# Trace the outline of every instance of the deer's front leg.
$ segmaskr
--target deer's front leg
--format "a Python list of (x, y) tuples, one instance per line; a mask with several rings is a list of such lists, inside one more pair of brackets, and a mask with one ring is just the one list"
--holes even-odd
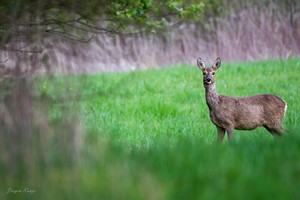
[(229, 142), (232, 142), (234, 138), (234, 127), (230, 126), (226, 128), (227, 133)]
[(222, 143), (223, 140), (225, 135), (225, 129), (221, 127), (215, 126), (217, 127), (218, 135), (218, 143)]

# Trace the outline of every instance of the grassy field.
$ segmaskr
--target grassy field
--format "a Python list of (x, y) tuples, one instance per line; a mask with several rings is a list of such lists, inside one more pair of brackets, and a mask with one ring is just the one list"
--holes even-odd
[[(223, 64), (216, 74), (217, 90), (220, 94), (235, 96), (245, 96), (263, 93), (273, 93), (283, 98), (288, 104), (288, 110), (283, 124), (289, 132), (283, 138), (275, 139), (263, 128), (248, 132), (244, 131), (235, 131), (235, 142), (230, 145), (227, 140), (221, 145), (216, 145), (217, 135), (215, 126), (210, 122), (208, 110), (205, 100), (202, 82), (202, 74), (196, 66), (179, 65), (171, 68), (121, 73), (106, 73), (95, 75), (66, 76), (51, 78), (43, 78), (36, 82), (35, 96), (47, 111), (47, 118), (52, 127), (50, 135), (43, 144), (43, 148), (31, 148), (30, 155), (38, 155), (31, 159), (36, 165), (25, 164), (16, 167), (22, 175), (5, 168), (5, 162), (1, 166), (0, 199), (300, 199), (300, 132), (299, 117), (300, 108), (299, 81), (300, 59), (291, 59), (286, 61), (264, 61), (244, 63)], [(23, 192), (8, 192), (9, 187)], [(34, 193), (24, 192), (24, 188), (32, 189)], [(47, 147), (43, 154), (35, 152)]]

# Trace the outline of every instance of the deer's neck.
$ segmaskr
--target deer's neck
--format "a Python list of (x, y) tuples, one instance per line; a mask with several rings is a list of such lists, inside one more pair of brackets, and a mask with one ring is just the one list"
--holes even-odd
[(218, 107), (219, 100), (219, 96), (216, 90), (216, 88), (215, 84), (210, 85), (206, 86), (205, 85), (206, 95), (206, 101), (208, 106), (210, 110), (214, 110), (213, 109)]

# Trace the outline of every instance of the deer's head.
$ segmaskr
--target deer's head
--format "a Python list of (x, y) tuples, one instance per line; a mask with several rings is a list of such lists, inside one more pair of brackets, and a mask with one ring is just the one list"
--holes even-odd
[(203, 82), (204, 86), (206, 86), (214, 84), (215, 82), (214, 76), (217, 69), (220, 67), (221, 63), (221, 59), (218, 57), (215, 61), (211, 68), (206, 68), (205, 65), (204, 61), (200, 58), (197, 59), (197, 64), (200, 69), (203, 73)]

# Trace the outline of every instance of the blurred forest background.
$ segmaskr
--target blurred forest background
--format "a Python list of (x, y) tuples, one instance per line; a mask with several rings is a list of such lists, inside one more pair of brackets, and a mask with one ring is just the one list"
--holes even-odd
[(244, 1), (240, 0), (184, 1), (167, 1), (163, 3), (159, 1), (95, 1), (83, 2), (74, 0), (64, 1), (21, 0), (0, 2), (0, 62), (0, 74), (24, 74), (52, 72), (73, 72), (73, 73), (128, 70), (170, 66), (179, 62), (193, 64), (196, 57), (200, 56), (209, 61), (220, 55), (225, 61), (236, 61), (266, 59), (271, 58), (278, 59), (299, 56), (300, 52), (300, 3), (296, 0), (264, 0)]

